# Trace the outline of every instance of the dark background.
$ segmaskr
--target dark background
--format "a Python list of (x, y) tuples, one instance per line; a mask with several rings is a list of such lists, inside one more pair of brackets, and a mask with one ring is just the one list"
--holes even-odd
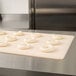
[(2, 20), (1, 13), (0, 15), (0, 20)]
[[(32, 17), (31, 15), (32, 19), (31, 22), (31, 26), (29, 26), (33, 29), (46, 30), (56, 30), (60, 31), (58, 30), (63, 31), (63, 30), (66, 31), (76, 31), (76, 0), (31, 0), (33, 1), (32, 6), (33, 9), (34, 7), (34, 11), (32, 13)], [(40, 14), (39, 12), (39, 14), (35, 11), (38, 9), (43, 9), (44, 8), (50, 8), (48, 9), (55, 8), (59, 8), (64, 9), (68, 8), (71, 9), (75, 9), (75, 11), (70, 11), (67, 13), (56, 13), (58, 14), (54, 13), (56, 14), (52, 13), (44, 13), (46, 14), (42, 13)]]

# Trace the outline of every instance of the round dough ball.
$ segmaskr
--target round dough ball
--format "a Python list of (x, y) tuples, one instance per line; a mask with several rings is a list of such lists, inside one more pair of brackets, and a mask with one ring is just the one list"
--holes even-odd
[(39, 38), (44, 36), (43, 35), (39, 33), (36, 33), (35, 36), (35, 38)]
[(8, 42), (0, 42), (0, 47), (6, 47), (10, 44)]
[(8, 34), (4, 31), (0, 31), (0, 35), (5, 35)]
[(37, 43), (38, 41), (38, 40), (32, 37), (33, 38), (29, 38), (24, 40), (26, 44), (27, 43)]
[(31, 45), (27, 44), (21, 44), (17, 47), (21, 50), (26, 50), (31, 48)]
[(57, 40), (61, 40), (64, 39), (64, 36), (60, 35), (52, 35), (52, 38)]
[(47, 46), (42, 47), (41, 50), (43, 53), (50, 53), (55, 51), (56, 50), (54, 46), (50, 45), (45, 45)]
[(24, 34), (24, 32), (20, 31), (19, 31), (14, 34), (17, 36), (23, 36)]
[(6, 39), (6, 41), (11, 42), (17, 41), (17, 38), (14, 36), (7, 36)]
[(47, 42), (49, 43), (47, 44), (50, 44), (54, 46), (59, 45), (61, 45), (61, 42), (58, 40), (52, 40)]

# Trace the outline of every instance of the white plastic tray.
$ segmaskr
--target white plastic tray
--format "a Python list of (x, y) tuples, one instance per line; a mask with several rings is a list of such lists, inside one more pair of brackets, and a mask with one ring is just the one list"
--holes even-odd
[[(10, 45), (6, 47), (0, 47), (0, 52), (3, 53), (7, 53), (20, 55), (24, 55), (36, 57), (48, 58), (55, 59), (64, 59), (64, 58), (67, 53), (72, 42), (74, 38), (74, 36), (68, 35), (61, 35), (64, 36), (65, 38), (61, 40), (62, 44), (60, 45), (54, 46), (57, 48), (54, 52), (46, 53), (42, 52), (40, 49), (41, 46), (45, 44), (46, 46), (45, 42), (51, 39), (51, 37), (53, 34), (44, 34), (42, 32), (43, 37), (40, 37), (38, 43), (34, 43), (32, 44), (33, 48), (25, 50), (20, 50), (18, 47), (18, 45), (22, 43), (26, 37), (30, 38), (30, 34), (37, 34), (35, 33), (27, 32), (26, 31), (24, 36), (17, 36), (18, 40), (14, 42), (10, 42)], [(14, 32), (15, 34), (15, 31), (5, 31), (9, 34), (5, 35), (1, 35), (0, 37), (0, 41), (4, 40), (2, 41), (4, 41), (6, 36), (9, 35), (11, 35), (12, 36)], [(55, 35), (59, 35), (61, 34), (54, 34)]]

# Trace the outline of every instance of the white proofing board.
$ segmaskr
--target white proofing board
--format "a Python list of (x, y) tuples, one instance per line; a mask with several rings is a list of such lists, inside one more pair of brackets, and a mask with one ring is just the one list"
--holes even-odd
[[(30, 38), (31, 33), (33, 35), (37, 33), (27, 32), (23, 32), (26, 34), (23, 36), (16, 36), (18, 40), (13, 42), (10, 42), (10, 45), (6, 47), (0, 47), (0, 52), (3, 53), (7, 53), (21, 55), (29, 56), (38, 57), (44, 58), (59, 59), (64, 59), (64, 58), (69, 50), (69, 49), (74, 38), (74, 36), (70, 35), (60, 35), (64, 37), (64, 39), (60, 40), (62, 44), (60, 45), (56, 45), (55, 48), (56, 46), (56, 50), (54, 51), (49, 53), (45, 53), (40, 50), (40, 48), (42, 45), (46, 45), (46, 43), (45, 42), (52, 39), (51, 37), (52, 35), (56, 35), (56, 36), (61, 34), (49, 34), (39, 33), (43, 35), (42, 37), (38, 38), (38, 42), (36, 43), (32, 43), (33, 48), (24, 50), (19, 49), (18, 46), (20, 44), (24, 42), (24, 39), (29, 38)], [(17, 32), (13, 31), (5, 31), (8, 33), (5, 35), (0, 35), (0, 39), (1, 43), (3, 40), (4, 42), (7, 35), (8, 37), (8, 35), (12, 36), (15, 35), (13, 34)]]

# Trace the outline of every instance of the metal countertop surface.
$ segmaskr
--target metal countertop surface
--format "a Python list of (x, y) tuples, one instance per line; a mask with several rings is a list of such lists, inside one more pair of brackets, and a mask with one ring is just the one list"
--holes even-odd
[[(66, 53), (66, 57), (62, 60), (47, 59), (35, 57), (24, 56), (16, 55), (8, 54), (0, 53), (0, 68), (4, 68), (17, 69), (23, 70), (27, 71), (25, 70), (32, 71), (41, 72), (52, 73), (63, 74), (72, 75), (76, 75), (76, 59), (75, 61), (76, 56), (76, 37), (75, 38), (75, 39), (74, 39), (72, 44), (67, 54)], [(47, 31), (33, 30), (26, 30), (24, 29), (22, 30), (34, 32), (48, 33), (52, 33), (56, 34), (54, 33), (61, 34), (72, 35), (76, 36), (76, 34), (76, 32), (66, 31)]]

